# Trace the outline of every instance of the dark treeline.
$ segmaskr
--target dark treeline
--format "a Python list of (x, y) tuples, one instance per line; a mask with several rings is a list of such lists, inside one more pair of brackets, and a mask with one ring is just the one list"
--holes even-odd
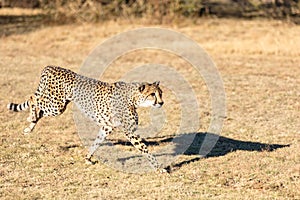
[(185, 17), (194, 18), (206, 16), (226, 17), (245, 18), (254, 18), (258, 17), (279, 19), (292, 18), (300, 18), (300, 0), (0, 0), (0, 7), (7, 7), (40, 8), (46, 11), (55, 19), (58, 17), (64, 17), (69, 20), (81, 20), (96, 21), (108, 19), (116, 17), (147, 17), (160, 18), (167, 17), (171, 18), (178, 17)]

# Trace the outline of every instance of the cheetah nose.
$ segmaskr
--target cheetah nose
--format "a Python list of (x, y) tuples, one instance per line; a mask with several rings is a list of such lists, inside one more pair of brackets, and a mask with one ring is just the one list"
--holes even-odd
[(159, 102), (159, 104), (161, 107), (164, 103), (165, 102)]

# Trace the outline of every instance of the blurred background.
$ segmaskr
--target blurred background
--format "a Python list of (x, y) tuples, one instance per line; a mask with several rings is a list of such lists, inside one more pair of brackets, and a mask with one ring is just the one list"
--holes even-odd
[[(2, 26), (0, 34), (6, 35), (16, 31), (23, 31), (40, 25), (49, 23), (62, 24), (78, 22), (97, 22), (105, 20), (112, 20), (125, 19), (132, 20), (138, 18), (148, 19), (147, 23), (155, 24), (170, 23), (175, 23), (180, 21), (185, 18), (196, 20), (205, 17), (230, 18), (236, 18), (251, 19), (255, 18), (282, 19), (290, 21), (294, 23), (300, 23), (300, 0), (162, 0), (89, 0), (56, 0), (52, 1), (48, 0), (0, 0), (0, 23)], [(30, 27), (25, 25), (31, 23)]]

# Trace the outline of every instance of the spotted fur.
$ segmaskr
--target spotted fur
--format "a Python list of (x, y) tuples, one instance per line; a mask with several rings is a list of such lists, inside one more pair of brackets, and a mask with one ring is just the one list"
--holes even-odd
[(30, 108), (30, 113), (27, 119), (30, 123), (28, 127), (24, 129), (24, 133), (27, 134), (32, 131), (39, 120), (45, 116), (56, 116), (62, 114), (65, 110), (69, 102), (74, 102), (82, 112), (92, 119), (100, 128), (99, 132), (94, 142), (90, 148), (86, 160), (90, 162), (94, 153), (107, 136), (119, 127), (124, 133), (126, 137), (132, 144), (132, 145), (147, 157), (151, 165), (156, 169), (161, 169), (155, 157), (149, 153), (147, 147), (139, 136), (135, 134), (138, 124), (138, 116), (136, 109), (141, 106), (148, 107), (148, 106), (159, 107), (163, 106), (162, 91), (159, 86), (159, 82), (155, 82), (151, 84), (147, 83), (134, 83), (116, 82), (111, 84), (80, 75), (70, 70), (59, 67), (47, 66), (42, 72), (40, 82), (36, 91), (28, 100), (21, 104), (16, 104), (12, 103), (8, 104), (8, 109), (14, 111), (21, 111)]

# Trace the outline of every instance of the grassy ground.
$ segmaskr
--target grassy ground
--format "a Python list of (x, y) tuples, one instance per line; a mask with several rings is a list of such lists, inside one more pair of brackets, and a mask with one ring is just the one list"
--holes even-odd
[[(183, 33), (197, 41), (211, 55), (217, 66), (225, 84), (227, 99), (227, 118), (219, 141), (209, 156), (203, 159), (194, 159), (193, 155), (184, 157), (184, 162), (175, 162), (170, 176), (153, 173), (141, 174), (128, 174), (108, 167), (100, 163), (90, 166), (85, 164), (84, 157), (87, 151), (79, 139), (73, 119), (71, 106), (62, 116), (54, 118), (46, 118), (42, 120), (32, 134), (24, 136), (21, 132), (26, 125), (27, 113), (12, 113), (7, 111), (6, 106), (9, 101), (21, 102), (34, 91), (39, 80), (39, 75), (43, 67), (50, 64), (64, 66), (76, 71), (92, 49), (111, 36), (133, 28), (145, 26), (145, 21), (141, 20), (132, 24), (126, 21), (45, 27), (21, 34), (14, 34), (0, 38), (1, 67), (0, 80), (0, 135), (0, 199), (160, 199), (300, 199), (300, 169), (300, 126), (300, 92), (300, 49), (299, 26), (278, 21), (253, 20), (247, 21), (204, 19), (196, 23), (182, 22), (177, 25), (160, 25)], [(182, 67), (186, 62), (167, 54), (156, 51), (136, 52), (134, 57), (129, 55), (119, 59), (113, 65), (118, 66), (123, 65), (122, 69), (145, 62), (170, 64), (185, 74), (192, 74)], [(202, 108), (200, 133), (206, 131), (210, 117), (210, 111), (207, 90), (202, 81), (190, 75), (188, 79), (196, 92)], [(179, 122), (176, 101), (172, 105), (172, 94), (167, 91), (165, 95), (168, 123), (161, 134), (166, 136), (177, 127)], [(107, 72), (104, 79), (113, 80), (119, 75), (114, 72)]]

